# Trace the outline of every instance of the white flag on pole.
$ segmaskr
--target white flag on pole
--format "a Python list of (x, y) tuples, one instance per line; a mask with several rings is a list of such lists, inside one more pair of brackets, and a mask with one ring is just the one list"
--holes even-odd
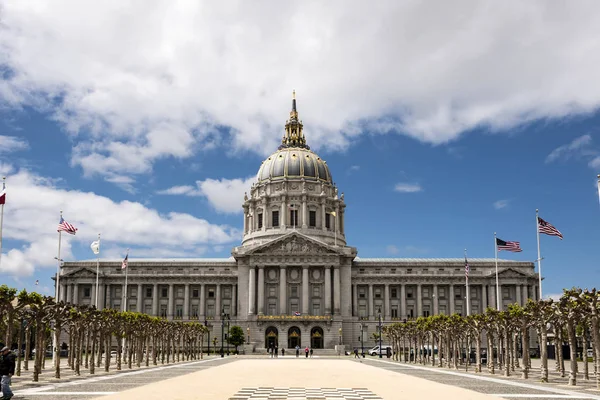
[(599, 200), (600, 202), (600, 173), (598, 176), (598, 188)]
[(93, 242), (92, 243), (90, 246), (94, 254), (98, 255), (100, 250), (100, 241), (98, 240)]

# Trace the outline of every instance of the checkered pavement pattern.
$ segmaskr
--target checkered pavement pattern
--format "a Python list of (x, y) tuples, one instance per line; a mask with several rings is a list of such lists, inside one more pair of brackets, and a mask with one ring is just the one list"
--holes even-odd
[(271, 400), (366, 400), (384, 400), (367, 389), (363, 388), (290, 388), (268, 387), (253, 387), (242, 389), (234, 396), (228, 400), (252, 400), (256, 399)]

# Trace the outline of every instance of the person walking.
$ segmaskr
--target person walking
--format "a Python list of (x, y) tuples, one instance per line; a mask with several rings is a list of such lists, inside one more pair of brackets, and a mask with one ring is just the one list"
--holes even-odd
[(308, 358), (309, 354), (309, 350), (308, 345), (305, 349), (305, 357)]
[(13, 398), (13, 393), (10, 387), (11, 383), (11, 379), (15, 371), (15, 355), (11, 352), (9, 348), (5, 346), (0, 351), (0, 381), (3, 397), (0, 398), (2, 400), (7, 400)]
[(312, 359), (313, 355), (313, 348), (310, 348), (310, 356)]
[(282, 355), (283, 358), (285, 355), (285, 348), (283, 348), (281, 349)]
[(278, 358), (279, 351), (278, 346), (276, 343), (274, 350), (275, 357)]
[(360, 358), (358, 354), (358, 347), (357, 349), (355, 346), (354, 351), (355, 358)]
[(295, 349), (296, 351), (296, 358), (300, 357), (299, 356), (299, 354), (300, 348), (298, 344)]

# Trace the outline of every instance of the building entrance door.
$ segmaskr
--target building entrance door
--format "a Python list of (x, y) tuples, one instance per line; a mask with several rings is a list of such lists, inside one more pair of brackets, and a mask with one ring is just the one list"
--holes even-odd
[(311, 330), (311, 348), (318, 349), (322, 349), (323, 347), (323, 332), (322, 328), (318, 327), (316, 327)]
[(289, 349), (293, 349), (297, 346), (302, 347), (301, 342), (301, 333), (299, 328), (297, 327), (291, 327), (288, 331), (288, 347)]
[(265, 348), (270, 349), (268, 348), (273, 348), (278, 345), (278, 332), (277, 328), (273, 327), (270, 327), (265, 330)]

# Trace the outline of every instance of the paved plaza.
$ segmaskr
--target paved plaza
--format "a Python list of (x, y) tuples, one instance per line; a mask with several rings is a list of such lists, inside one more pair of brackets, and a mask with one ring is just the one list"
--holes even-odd
[(272, 359), (261, 356), (233, 357), (215, 358), (133, 371), (125, 371), (110, 375), (81, 378), (72, 381), (29, 387), (17, 390), (15, 399), (69, 400), (74, 399), (123, 400), (146, 399), (222, 399), (226, 400), (279, 399), (310, 400), (323, 399), (380, 399), (384, 400), (417, 399), (456, 399), (464, 400), (523, 399), (600, 399), (600, 392), (591, 389), (590, 385), (573, 388), (560, 384), (541, 385), (535, 377), (527, 381), (515, 377), (507, 379), (500, 376), (480, 375), (441, 368), (413, 365), (369, 357), (359, 361), (351, 357), (320, 357), (310, 358), (282, 357)]

